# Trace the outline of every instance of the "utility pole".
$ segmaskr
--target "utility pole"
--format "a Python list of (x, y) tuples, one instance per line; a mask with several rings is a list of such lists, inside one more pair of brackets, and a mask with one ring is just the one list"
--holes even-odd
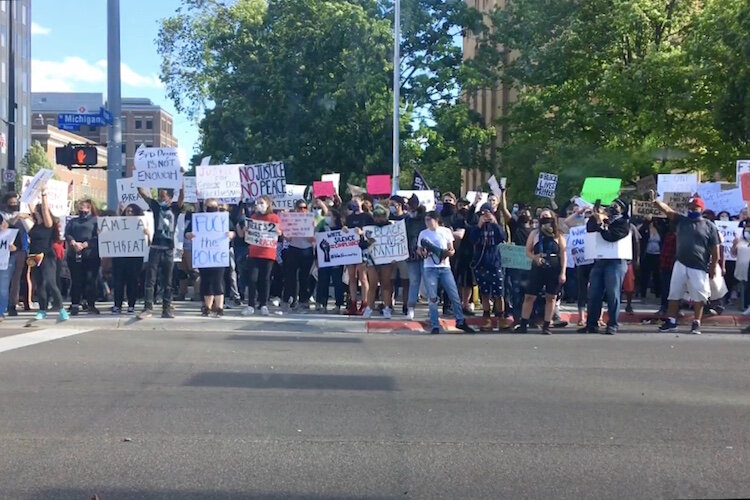
[(108, 111), (112, 114), (113, 122), (108, 129), (107, 166), (107, 208), (115, 211), (118, 207), (117, 180), (123, 177), (123, 171), (121, 146), (122, 142), (121, 117), (121, 73), (120, 68), (121, 64), (120, 43), (120, 0), (107, 0), (107, 91)]
[[(15, 56), (14, 11), (14, 1), (8, 2), (8, 51), (9, 55), (8, 62), (8, 116), (7, 127), (8, 131), (7, 144), (8, 158), (7, 167), (8, 171), (16, 172), (16, 138), (15, 130), (16, 108), (16, 97)], [(15, 191), (15, 182), (8, 182), (7, 191)]]
[(400, 0), (395, 0), (394, 21), (394, 47), (393, 70), (393, 92), (394, 96), (393, 123), (393, 170), (392, 174), (393, 180), (392, 193), (394, 196), (399, 188), (400, 174), (399, 149), (400, 143)]

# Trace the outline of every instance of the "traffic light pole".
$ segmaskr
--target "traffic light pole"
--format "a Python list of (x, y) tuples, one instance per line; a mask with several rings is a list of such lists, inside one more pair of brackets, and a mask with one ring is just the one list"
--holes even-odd
[[(7, 153), (7, 167), (8, 171), (16, 172), (16, 132), (15, 128), (16, 112), (15, 44), (14, 21), (14, 7), (13, 2), (8, 2), (8, 88), (8, 111), (7, 130), (8, 132), (6, 141)], [(7, 187), (8, 192), (15, 191), (15, 182), (8, 182)]]
[(108, 80), (107, 93), (108, 109), (112, 116), (114, 122), (108, 127), (107, 170), (107, 207), (111, 210), (117, 210), (118, 205), (117, 180), (123, 177), (122, 153), (121, 147), (122, 141), (121, 116), (121, 78), (120, 69), (121, 65), (120, 42), (120, 0), (107, 0), (107, 76)]

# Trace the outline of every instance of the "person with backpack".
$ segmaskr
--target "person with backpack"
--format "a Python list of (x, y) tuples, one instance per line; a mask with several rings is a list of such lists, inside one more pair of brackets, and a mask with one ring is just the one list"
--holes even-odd
[(172, 292), (172, 278), (174, 263), (174, 243), (177, 219), (183, 207), (185, 190), (184, 181), (177, 202), (173, 202), (173, 189), (159, 189), (157, 199), (151, 198), (150, 192), (142, 188), (138, 189), (139, 194), (148, 204), (154, 219), (154, 234), (149, 252), (149, 258), (146, 273), (144, 308), (137, 318), (141, 320), (152, 317), (157, 275), (162, 286), (162, 318), (175, 318), (171, 310)]

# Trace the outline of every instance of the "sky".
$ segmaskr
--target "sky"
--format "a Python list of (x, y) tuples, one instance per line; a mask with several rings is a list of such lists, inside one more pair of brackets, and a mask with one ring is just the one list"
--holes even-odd
[[(106, 0), (33, 0), (31, 16), (32, 26), (32, 54), (31, 86), (33, 92), (102, 92), (106, 100), (107, 80)], [(180, 145), (191, 157), (198, 138), (198, 126), (184, 115), (178, 115), (159, 78), (160, 60), (156, 50), (156, 41), (159, 20), (172, 15), (181, 4), (181, 0), (120, 0), (121, 32), (121, 97), (146, 97), (172, 114), (174, 118), (173, 131)]]

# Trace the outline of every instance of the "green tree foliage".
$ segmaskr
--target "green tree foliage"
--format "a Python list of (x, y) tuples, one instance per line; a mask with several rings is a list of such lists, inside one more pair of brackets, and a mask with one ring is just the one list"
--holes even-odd
[(33, 141), (31, 147), (29, 148), (20, 162), (21, 169), (16, 178), (16, 189), (19, 193), (22, 186), (22, 176), (33, 176), (41, 169), (45, 168), (52, 169), (53, 167), (44, 149), (41, 145), (39, 141)]

